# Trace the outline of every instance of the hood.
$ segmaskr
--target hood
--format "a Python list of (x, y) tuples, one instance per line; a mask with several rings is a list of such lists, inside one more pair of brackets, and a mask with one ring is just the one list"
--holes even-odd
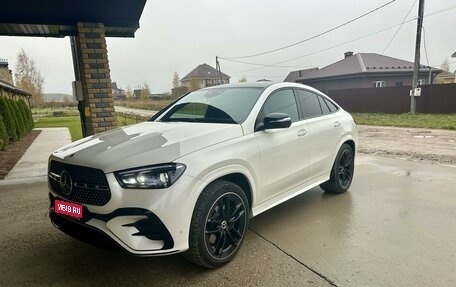
[(185, 155), (212, 145), (244, 135), (240, 125), (232, 124), (192, 123), (174, 122), (146, 122), (109, 131), (82, 139), (57, 150), (50, 156), (57, 158), (66, 163), (91, 167), (100, 169), (107, 173), (120, 170), (148, 165), (171, 162)]

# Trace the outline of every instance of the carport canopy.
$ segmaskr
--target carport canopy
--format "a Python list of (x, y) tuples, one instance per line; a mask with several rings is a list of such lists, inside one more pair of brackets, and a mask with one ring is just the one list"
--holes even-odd
[(134, 37), (134, 33), (139, 27), (139, 20), (147, 0), (39, 0), (13, 0), (11, 1), (4, 1), (0, 6), (0, 35), (15, 36), (61, 37), (70, 36), (75, 36), (77, 33), (77, 22), (81, 22), (104, 23), (106, 37)]

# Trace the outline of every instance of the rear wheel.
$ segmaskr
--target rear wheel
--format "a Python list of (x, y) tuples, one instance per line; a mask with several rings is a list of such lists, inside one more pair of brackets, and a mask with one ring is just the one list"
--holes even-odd
[(330, 174), (330, 180), (320, 185), (321, 188), (326, 191), (336, 193), (342, 193), (346, 192), (349, 188), (351, 184), (353, 178), (354, 168), (354, 152), (350, 145), (346, 144), (343, 144), (340, 149), (337, 155)]
[(248, 202), (245, 194), (239, 186), (231, 182), (219, 180), (209, 184), (198, 199), (192, 218), (190, 229), (189, 242), (189, 250), (183, 255), (190, 261), (204, 267), (211, 268), (219, 267), (227, 263), (235, 256), (243, 242), (248, 223)]

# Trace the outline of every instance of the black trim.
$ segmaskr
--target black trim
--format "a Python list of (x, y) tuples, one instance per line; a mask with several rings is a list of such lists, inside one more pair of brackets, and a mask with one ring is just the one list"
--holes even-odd
[[(255, 121), (254, 132), (256, 132), (264, 130), (263, 127), (264, 126), (263, 121), (266, 116), (264, 113), (264, 107), (266, 103), (270, 98), (271, 96), (280, 91), (285, 90), (291, 90), (294, 96), (295, 102), (297, 108), (298, 116), (298, 120), (291, 123), (302, 121), (300, 108), (299, 106), (297, 97), (293, 87), (283, 87), (275, 90), (270, 93), (263, 103)], [(288, 117), (289, 115), (291, 119), (291, 117), (289, 114)]]
[[(315, 95), (316, 96), (320, 106), (321, 114), (316, 116), (310, 117), (306, 117), (303, 113), (300, 115), (302, 120), (304, 120), (316, 118), (336, 113), (340, 108), (334, 101), (327, 96), (320, 92), (320, 93), (302, 88), (294, 88), (295, 92), (295, 95), (298, 97), (297, 100), (299, 104), (299, 109), (302, 113), (302, 109), (301, 105), (303, 104), (300, 98), (297, 94), (299, 90), (307, 92)], [(328, 106), (328, 108), (330, 111), (330, 113), (324, 115), (319, 98), (323, 100), (324, 101), (328, 101), (332, 103), (336, 108), (336, 111), (332, 111)]]
[(164, 113), (177, 102), (181, 99), (189, 94), (191, 92), (187, 92), (187, 93), (179, 97), (167, 105), (151, 117), (147, 120), (153, 122), (157, 120), (157, 118), (158, 118)]
[[(79, 220), (68, 216), (56, 214), (54, 210), (54, 200), (60, 200), (69, 201), (59, 197), (55, 197), (49, 192), (50, 205), (49, 214), (51, 221), (54, 225), (65, 233), (82, 241), (99, 246), (100, 243), (111, 248), (113, 241), (117, 247), (124, 248), (102, 231), (84, 223), (93, 218), (106, 222), (118, 216), (130, 216), (135, 215), (144, 216), (148, 217), (122, 226), (133, 226), (139, 231), (131, 235), (135, 236), (143, 236), (152, 240), (162, 240), (164, 244), (161, 250), (170, 249), (174, 247), (174, 240), (166, 227), (160, 219), (152, 211), (142, 208), (120, 208), (108, 214), (99, 214), (91, 212), (83, 204), (83, 218)], [(99, 234), (103, 235), (101, 239)], [(107, 242), (106, 237), (110, 239)]]
[[(50, 160), (48, 166), (48, 180), (50, 188), (61, 197), (68, 200), (84, 204), (103, 206), (107, 204), (111, 198), (111, 193), (105, 173), (100, 169), (64, 163), (56, 160)], [(71, 186), (68, 193), (63, 188), (60, 178), (64, 172), (68, 173), (71, 178)]]
[(103, 232), (93, 227), (74, 220), (68, 217), (61, 216), (50, 210), (49, 216), (52, 224), (60, 230), (65, 233), (72, 237), (95, 246), (107, 249), (119, 251), (127, 251), (113, 239), (107, 235)]

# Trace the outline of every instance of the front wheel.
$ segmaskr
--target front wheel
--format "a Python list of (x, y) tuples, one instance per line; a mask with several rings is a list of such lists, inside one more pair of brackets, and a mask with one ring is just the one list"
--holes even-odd
[(346, 192), (349, 188), (351, 184), (353, 178), (354, 170), (354, 152), (350, 145), (346, 144), (343, 144), (340, 149), (337, 155), (330, 174), (330, 180), (320, 185), (323, 190), (334, 193), (342, 193)]
[(235, 256), (243, 242), (248, 223), (248, 202), (244, 191), (237, 185), (231, 182), (221, 180), (217, 180), (206, 187), (200, 196), (196, 204), (193, 214), (190, 228), (189, 243), (189, 250), (183, 255), (190, 261), (204, 267), (211, 268), (219, 267), (227, 263)]

